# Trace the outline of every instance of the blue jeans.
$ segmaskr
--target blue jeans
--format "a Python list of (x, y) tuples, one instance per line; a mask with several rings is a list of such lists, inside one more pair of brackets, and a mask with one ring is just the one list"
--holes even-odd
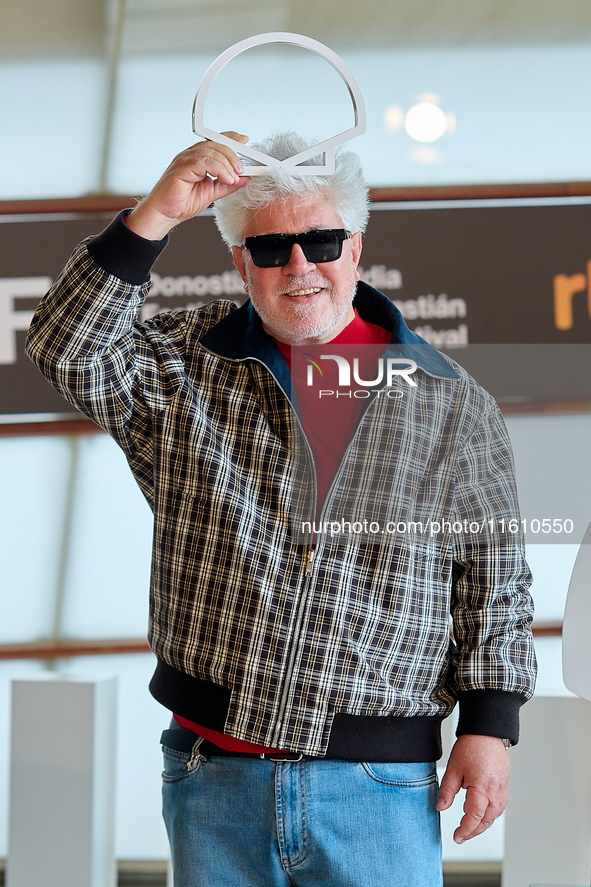
[(442, 872), (439, 816), (435, 808), (438, 787), (434, 763), (361, 763), (305, 758), (301, 761), (276, 763), (265, 759), (217, 756), (190, 760), (192, 755), (164, 747), (163, 812), (171, 846), (175, 887), (358, 887), (442, 887)]

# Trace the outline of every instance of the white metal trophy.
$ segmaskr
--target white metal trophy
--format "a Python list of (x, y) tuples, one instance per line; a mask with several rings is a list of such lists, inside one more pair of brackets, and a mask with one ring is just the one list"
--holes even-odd
[[(193, 108), (193, 131), (197, 134), (230, 147), (238, 153), (254, 161), (257, 165), (249, 165), (246, 173), (250, 176), (265, 173), (269, 167), (283, 168), (301, 175), (334, 174), (334, 149), (338, 145), (364, 133), (366, 128), (366, 111), (361, 90), (351, 70), (337, 54), (322, 43), (306, 36), (287, 32), (271, 32), (248, 38), (235, 44), (222, 53), (206, 72), (195, 97)], [(208, 92), (215, 78), (225, 65), (238, 55), (254, 47), (269, 43), (285, 43), (298, 46), (314, 52), (325, 58), (337, 71), (347, 86), (352, 102), (354, 114), (354, 126), (325, 140), (306, 150), (284, 160), (278, 160), (206, 127), (204, 123), (204, 107)], [(323, 165), (300, 165), (319, 154), (323, 155)]]
[[(583, 699), (591, 701), (591, 644), (589, 640), (591, 621), (591, 523), (581, 543), (570, 580), (563, 623), (562, 652), (564, 683), (570, 691)], [(582, 828), (575, 840), (582, 843), (582, 856), (588, 855), (589, 837)], [(569, 887), (569, 885), (557, 885), (535, 884), (530, 887)], [(563, 749), (558, 749), (557, 753), (568, 760), (568, 748), (565, 755)], [(577, 810), (577, 799), (573, 798), (572, 803)], [(580, 771), (573, 767), (573, 774), (579, 775)], [(579, 819), (584, 819), (579, 808)]]
[(591, 701), (591, 644), (590, 640), (591, 628), (591, 523), (590, 523), (579, 549), (571, 577), (563, 622), (563, 675), (565, 684), (570, 691), (583, 698)]

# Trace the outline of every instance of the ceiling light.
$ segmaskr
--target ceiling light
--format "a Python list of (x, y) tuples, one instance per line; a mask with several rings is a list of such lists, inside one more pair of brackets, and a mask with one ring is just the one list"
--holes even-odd
[(387, 130), (391, 132), (394, 132), (398, 130), (402, 127), (404, 120), (404, 113), (401, 107), (393, 105), (393, 106), (388, 107), (384, 113), (384, 123)]
[(448, 123), (446, 116), (440, 107), (431, 102), (421, 102), (411, 107), (407, 113), (404, 122), (406, 132), (417, 141), (425, 143), (436, 141), (445, 133)]

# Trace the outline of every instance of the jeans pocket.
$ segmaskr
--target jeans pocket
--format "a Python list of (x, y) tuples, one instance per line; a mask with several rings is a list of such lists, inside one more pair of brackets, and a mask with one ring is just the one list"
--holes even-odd
[(437, 782), (436, 766), (434, 762), (416, 763), (387, 763), (363, 762), (362, 766), (366, 774), (373, 780), (385, 785), (413, 788), (421, 788)]
[(196, 753), (189, 753), (169, 748), (163, 745), (162, 747), (164, 768), (162, 772), (162, 780), (167, 783), (177, 782), (193, 775), (199, 771), (204, 760), (203, 756)]

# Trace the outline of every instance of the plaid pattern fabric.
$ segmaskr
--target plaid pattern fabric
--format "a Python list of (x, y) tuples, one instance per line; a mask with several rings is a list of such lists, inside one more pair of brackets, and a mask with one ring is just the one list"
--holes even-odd
[[(417, 386), (398, 399), (376, 398), (366, 409), (324, 505), (322, 521), (369, 521), (415, 526), (413, 531), (374, 535), (320, 533), (312, 562), (309, 536), (298, 531), (302, 521), (313, 521), (315, 476), (310, 451), (288, 396), (260, 355), (232, 359), (201, 342), (234, 309), (232, 304), (218, 301), (199, 310), (164, 313), (139, 325), (136, 317), (146, 289), (126, 284), (96, 266), (82, 243), (36, 312), (29, 335), (28, 353), (50, 382), (79, 409), (97, 421), (123, 448), (135, 477), (155, 514), (149, 640), (156, 655), (174, 668), (232, 690), (225, 731), (249, 742), (322, 756), (327, 748), (333, 713), (411, 716), (446, 715), (452, 710), (458, 690), (495, 689), (531, 696), (535, 678), (530, 581), (520, 536), (499, 533), (498, 521), (519, 517), (509, 441), (495, 401), (455, 364), (453, 378), (417, 369)], [(451, 531), (453, 521), (478, 524), (478, 533)], [(439, 534), (421, 532), (416, 524), (442, 523)], [(453, 642), (449, 633), (450, 612), (453, 618)]]

